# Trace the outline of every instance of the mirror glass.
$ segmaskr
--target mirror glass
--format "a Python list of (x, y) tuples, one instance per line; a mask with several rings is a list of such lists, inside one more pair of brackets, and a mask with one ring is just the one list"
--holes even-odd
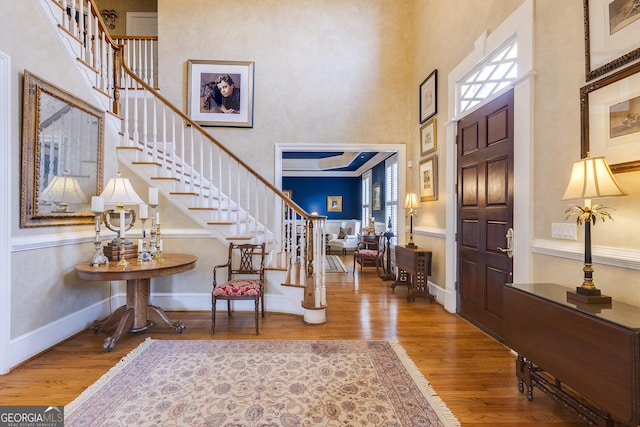
[(91, 197), (100, 194), (102, 190), (104, 113), (86, 102), (24, 70), (23, 111), (21, 222), (21, 227), (92, 224), (95, 216), (91, 211)]

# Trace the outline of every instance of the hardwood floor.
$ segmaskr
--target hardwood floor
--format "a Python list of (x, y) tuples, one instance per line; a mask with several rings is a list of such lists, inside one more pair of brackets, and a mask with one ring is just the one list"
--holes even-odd
[(148, 336), (158, 339), (207, 339), (372, 340), (397, 339), (439, 395), (464, 426), (584, 426), (576, 416), (536, 389), (533, 402), (529, 402), (517, 389), (513, 356), (508, 349), (460, 317), (447, 312), (440, 304), (421, 299), (411, 303), (406, 302), (406, 287), (390, 291), (390, 282), (382, 282), (371, 267), (352, 275), (352, 261), (350, 257), (343, 257), (348, 273), (327, 273), (328, 321), (321, 325), (305, 325), (301, 317), (267, 312), (265, 318), (260, 320), (260, 336), (254, 335), (253, 313), (235, 313), (229, 321), (223, 311), (219, 312), (215, 336), (210, 335), (210, 312), (168, 312), (170, 318), (182, 320), (186, 327), (181, 335), (172, 330), (152, 329), (146, 333), (124, 335), (112, 352), (103, 351), (102, 344), (106, 335), (87, 330), (0, 377), (0, 405), (65, 405), (73, 400)]

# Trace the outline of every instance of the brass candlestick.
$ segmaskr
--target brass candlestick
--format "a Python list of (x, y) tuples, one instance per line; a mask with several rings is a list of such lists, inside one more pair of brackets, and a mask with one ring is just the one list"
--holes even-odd
[(162, 246), (162, 242), (160, 238), (161, 231), (160, 230), (160, 223), (156, 223), (156, 234), (155, 232), (156, 239), (156, 243), (154, 259), (158, 261), (162, 261), (164, 259), (162, 254), (163, 250)]
[(123, 235), (120, 238), (120, 244), (118, 249), (119, 251), (119, 260), (117, 264), (119, 266), (123, 267), (127, 267), (129, 263), (128, 262), (125, 257), (125, 247), (126, 239)]

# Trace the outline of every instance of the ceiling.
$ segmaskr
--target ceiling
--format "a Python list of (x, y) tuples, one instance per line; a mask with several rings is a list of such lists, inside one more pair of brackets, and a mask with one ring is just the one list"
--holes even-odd
[(364, 151), (330, 151), (326, 152), (310, 151), (283, 151), (282, 156), (282, 177), (311, 177), (315, 176), (330, 177), (358, 177), (390, 156), (394, 152)]

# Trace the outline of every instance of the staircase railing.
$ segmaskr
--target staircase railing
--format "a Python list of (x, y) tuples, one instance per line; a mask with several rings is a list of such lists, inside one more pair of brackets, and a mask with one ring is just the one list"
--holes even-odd
[(122, 62), (128, 64), (129, 68), (146, 83), (156, 89), (159, 89), (158, 76), (158, 36), (121, 36), (113, 36), (114, 42), (118, 45), (125, 45), (126, 58)]
[(325, 217), (309, 214), (158, 93), (149, 82), (137, 75), (129, 66), (130, 57), (124, 44), (117, 43), (109, 34), (94, 0), (49, 0), (60, 6), (62, 15), (58, 26), (80, 43), (79, 59), (96, 72), (94, 88), (111, 98), (110, 109), (113, 114), (122, 118), (121, 140), (118, 149), (134, 150), (135, 163), (150, 165), (153, 169), (152, 179), (172, 182), (171, 196), (190, 198), (190, 210), (203, 211), (208, 215), (207, 225), (229, 225), (232, 234), (228, 239), (248, 238), (267, 243), (271, 254), (271, 267), (287, 270), (285, 283), (306, 288), (302, 307), (312, 310), (326, 307), (324, 264), (325, 250)]

